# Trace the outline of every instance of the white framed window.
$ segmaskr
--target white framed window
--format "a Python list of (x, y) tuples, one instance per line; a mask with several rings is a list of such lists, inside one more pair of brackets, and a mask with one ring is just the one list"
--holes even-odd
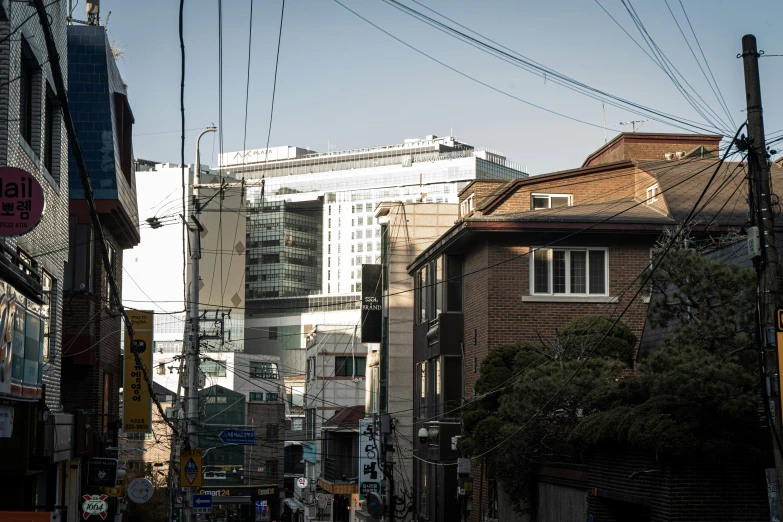
[(535, 193), (531, 195), (531, 209), (534, 210), (554, 208), (563, 207), (572, 205), (572, 196), (569, 194), (539, 194)]
[(651, 204), (657, 202), (658, 198), (659, 191), (659, 187), (658, 183), (656, 183), (646, 189), (646, 204)]
[(461, 216), (467, 215), (474, 211), (474, 194), (472, 194), (460, 203), (460, 212)]
[(532, 249), (532, 261), (530, 265), (530, 286), (532, 295), (592, 295), (601, 296), (608, 295), (608, 248), (538, 248)]

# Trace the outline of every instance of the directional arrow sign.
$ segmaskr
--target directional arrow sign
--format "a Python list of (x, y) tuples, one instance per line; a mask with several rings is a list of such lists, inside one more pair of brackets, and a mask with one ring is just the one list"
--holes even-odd
[(253, 445), (255, 442), (255, 430), (242, 430), (226, 429), (221, 432), (219, 436), (220, 440), (225, 444)]
[(193, 495), (193, 513), (212, 513), (212, 495)]

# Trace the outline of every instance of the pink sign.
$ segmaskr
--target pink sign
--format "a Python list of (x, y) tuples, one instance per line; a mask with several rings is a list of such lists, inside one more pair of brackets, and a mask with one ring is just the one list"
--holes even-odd
[(40, 220), (44, 211), (45, 204), (43, 188), (33, 175), (21, 169), (13, 167), (2, 167), (0, 171), (0, 236), (13, 236), (22, 235), (33, 230)]

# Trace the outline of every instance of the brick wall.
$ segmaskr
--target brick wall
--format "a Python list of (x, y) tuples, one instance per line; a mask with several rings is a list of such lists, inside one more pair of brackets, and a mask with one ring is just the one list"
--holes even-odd
[[(61, 115), (54, 127), (61, 129), (61, 139), (55, 141), (55, 165), (60, 172), (47, 173), (42, 164), (43, 149), (41, 145), (44, 126), (44, 115), (38, 117), (31, 144), (23, 143), (19, 130), (20, 96), (19, 78), (21, 59), (22, 39), (28, 40), (42, 69), (34, 88), (37, 101), (44, 100), (46, 84), (53, 85), (43, 34), (34, 8), (24, 3), (12, 2), (10, 6), (10, 21), (0, 19), (0, 131), (0, 166), (14, 166), (32, 173), (43, 187), (46, 201), (45, 213), (37, 227), (32, 231), (17, 238), (4, 238), (5, 243), (13, 248), (18, 246), (33, 257), (56, 280), (51, 298), (50, 325), (50, 359), (44, 362), (43, 381), (46, 388), (45, 399), (47, 406), (56, 412), (62, 410), (60, 395), (61, 368), (62, 294), (63, 268), (67, 254), (68, 228), (68, 169), (67, 160), (68, 144)], [(66, 31), (66, 4), (62, 1), (47, 8), (55, 41), (63, 70), (67, 72)]]
[(597, 203), (615, 200), (636, 195), (636, 174), (638, 170), (635, 166), (619, 169), (611, 169), (606, 172), (591, 174), (588, 183), (584, 175), (577, 175), (550, 181), (544, 181), (534, 184), (521, 186), (492, 209), (483, 212), (487, 215), (495, 215), (522, 212), (531, 210), (531, 194), (536, 193), (567, 194), (572, 195), (572, 205), (577, 205)]
[(665, 153), (681, 151), (688, 152), (703, 144), (709, 151), (717, 151), (720, 140), (709, 137), (701, 137), (694, 135), (671, 135), (664, 138), (651, 137), (641, 134), (636, 136), (632, 135), (621, 136), (616, 143), (612, 144), (605, 150), (598, 153), (587, 161), (585, 166), (590, 166), (615, 162), (627, 159), (646, 160), (665, 160)]
[[(698, 522), (702, 521), (721, 522), (760, 522), (769, 520), (765, 478), (763, 466), (746, 462), (722, 462), (718, 465), (701, 462), (679, 465), (656, 459), (653, 455), (631, 450), (616, 449), (597, 451), (588, 455), (588, 487), (595, 492), (588, 497), (588, 514), (593, 515), (595, 522), (622, 522), (629, 519), (629, 514), (646, 505), (651, 522)], [(661, 470), (638, 474), (632, 479), (630, 474), (643, 470)]]
[[(609, 297), (618, 297), (617, 302), (610, 304), (575, 302), (523, 302), (522, 297), (530, 295), (529, 247), (547, 244), (555, 240), (554, 236), (529, 237), (519, 236), (507, 238), (500, 235), (490, 236), (483, 242), (478, 243), (466, 254), (465, 273), (470, 275), (465, 277), (464, 325), (466, 378), (465, 395), (472, 399), (475, 382), (480, 376), (480, 364), (490, 351), (500, 346), (524, 341), (539, 342), (539, 333), (551, 339), (572, 319), (595, 314), (617, 315), (631, 302), (630, 308), (622, 320), (640, 339), (647, 307), (640, 296), (630, 302), (638, 287), (632, 282), (649, 263), (649, 251), (655, 236), (630, 239), (626, 237), (581, 234), (578, 240), (564, 242), (561, 246), (597, 246), (608, 247), (609, 267)], [(471, 514), (471, 522), (479, 522), (478, 503), (482, 490), (484, 501), (488, 498), (488, 482), (485, 478), (482, 489), (479, 463), (475, 461), (472, 467), (474, 509)], [(475, 329), (477, 343), (473, 343)]]

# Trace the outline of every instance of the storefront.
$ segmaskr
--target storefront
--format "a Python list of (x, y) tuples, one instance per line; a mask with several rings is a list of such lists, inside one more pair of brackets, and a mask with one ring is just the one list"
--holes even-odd
[(280, 500), (278, 487), (262, 486), (231, 486), (222, 488), (210, 487), (200, 489), (198, 494), (212, 496), (213, 508), (212, 514), (198, 516), (199, 520), (213, 522), (279, 522)]

